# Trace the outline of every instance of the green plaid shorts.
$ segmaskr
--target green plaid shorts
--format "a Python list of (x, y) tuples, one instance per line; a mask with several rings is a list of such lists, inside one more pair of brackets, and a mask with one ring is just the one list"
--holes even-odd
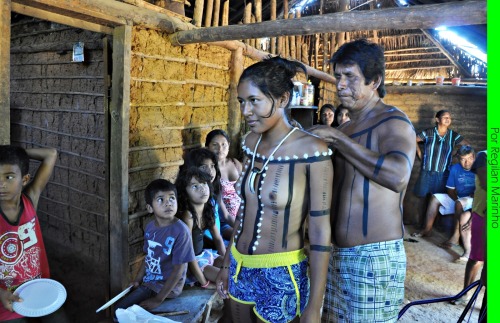
[(402, 239), (375, 243), (346, 248), (333, 247), (328, 270), (328, 277), (323, 308), (322, 322), (393, 322), (397, 320), (400, 308), (403, 302), (404, 294), (404, 285), (406, 273), (406, 256)]

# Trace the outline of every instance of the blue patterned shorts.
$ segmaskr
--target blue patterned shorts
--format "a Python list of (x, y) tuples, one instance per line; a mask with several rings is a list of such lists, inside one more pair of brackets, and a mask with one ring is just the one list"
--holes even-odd
[[(231, 298), (239, 303), (255, 305), (254, 310), (255, 314), (264, 322), (283, 323), (291, 321), (297, 316), (301, 314), (307, 304), (309, 296), (309, 279), (307, 274), (308, 268), (308, 263), (306, 259), (292, 265), (266, 268), (251, 268), (245, 267), (244, 260), (238, 269), (238, 263), (233, 255), (233, 249), (230, 254), (229, 285), (229, 293)], [(279, 258), (281, 254), (270, 254), (274, 258)], [(249, 256), (245, 255), (245, 257), (258, 257), (263, 255)]]

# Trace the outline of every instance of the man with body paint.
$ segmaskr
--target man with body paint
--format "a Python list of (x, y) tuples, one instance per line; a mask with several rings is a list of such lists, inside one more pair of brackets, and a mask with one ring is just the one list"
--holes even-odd
[(406, 271), (406, 257), (403, 244), (404, 229), (402, 204), (410, 177), (416, 151), (415, 134), (414, 128), (405, 113), (395, 107), (385, 104), (382, 100), (386, 93), (384, 84), (385, 64), (382, 47), (364, 40), (357, 40), (341, 46), (332, 58), (338, 96), (343, 106), (349, 110), (350, 121), (337, 128), (317, 126), (309, 130), (324, 139), (334, 150), (334, 176), (331, 212), (332, 240), (333, 245), (330, 261), (322, 318), (322, 322), (396, 322), (404, 296), (404, 283)]

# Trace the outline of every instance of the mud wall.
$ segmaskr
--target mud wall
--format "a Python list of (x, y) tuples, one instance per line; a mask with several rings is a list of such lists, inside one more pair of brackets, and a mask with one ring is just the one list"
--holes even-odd
[[(143, 236), (143, 227), (152, 219), (145, 210), (144, 189), (152, 179), (163, 178), (174, 182), (178, 172), (179, 166), (183, 164), (183, 155), (189, 149), (204, 146), (206, 134), (216, 128), (228, 130), (231, 51), (220, 47), (200, 44), (179, 47), (171, 45), (167, 34), (152, 30), (140, 28), (135, 28), (133, 32), (131, 72), (130, 107), (129, 191), (129, 241), (130, 275), (134, 274), (142, 258)], [(243, 62), (245, 67), (253, 62), (246, 57)]]

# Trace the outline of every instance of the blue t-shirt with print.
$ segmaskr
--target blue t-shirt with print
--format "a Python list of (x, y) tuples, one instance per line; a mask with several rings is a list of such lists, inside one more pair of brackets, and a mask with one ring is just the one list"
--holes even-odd
[(451, 189), (455, 189), (459, 198), (472, 195), (475, 189), (475, 175), (472, 171), (468, 171), (463, 168), (458, 162), (451, 167), (449, 176), (447, 182), (446, 187)]

